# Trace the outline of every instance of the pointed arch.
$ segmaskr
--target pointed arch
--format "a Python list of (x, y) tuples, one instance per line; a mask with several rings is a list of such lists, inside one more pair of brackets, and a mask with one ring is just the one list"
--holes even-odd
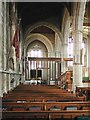
[(36, 28), (41, 26), (45, 26), (51, 29), (55, 32), (57, 33), (60, 38), (61, 41), (59, 42), (63, 41), (62, 35), (59, 29), (55, 26), (47, 22), (40, 22), (35, 24), (33, 24), (30, 28), (29, 26), (28, 30), (26, 30), (24, 38), (26, 40), (29, 34), (31, 34), (32, 31)]
[(53, 52), (53, 46), (49, 39), (45, 36), (41, 34), (37, 33), (33, 33), (35, 34), (31, 34), (26, 38), (25, 43), (25, 49), (27, 49), (28, 45), (33, 41), (37, 39), (38, 40), (42, 42), (46, 47), (48, 51), (49, 52)]

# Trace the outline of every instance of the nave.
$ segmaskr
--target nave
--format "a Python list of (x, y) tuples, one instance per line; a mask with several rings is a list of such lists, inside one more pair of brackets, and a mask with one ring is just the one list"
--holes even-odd
[(26, 120), (33, 119), (62, 120), (80, 120), (85, 119), (90, 120), (90, 85), (90, 23), (90, 0), (86, 0), (82, 2), (84, 0), (79, 0), (76, 2), (55, 2), (48, 2), (30, 2), (15, 2), (11, 0), (8, 2), (0, 2), (0, 118), (2, 116), (2, 120), (16, 119), (20, 120), (24, 119)]

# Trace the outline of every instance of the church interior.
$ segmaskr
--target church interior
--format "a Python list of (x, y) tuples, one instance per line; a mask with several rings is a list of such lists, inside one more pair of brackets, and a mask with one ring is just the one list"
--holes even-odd
[(9, 120), (13, 119), (22, 120), (84, 120), (90, 120), (90, 2), (86, 0), (79, 2), (19, 2), (0, 2), (0, 64), (0, 120)]

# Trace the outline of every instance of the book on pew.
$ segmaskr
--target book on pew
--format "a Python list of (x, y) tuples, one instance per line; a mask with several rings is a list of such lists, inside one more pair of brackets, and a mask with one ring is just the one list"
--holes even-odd
[(31, 106), (30, 108), (29, 106), (29, 111), (35, 112), (36, 111), (41, 111), (41, 107), (39, 106)]
[(64, 109), (69, 110), (77, 110), (77, 106), (68, 106)]
[(78, 119), (76, 120), (90, 120), (90, 116), (80, 116), (76, 118)]

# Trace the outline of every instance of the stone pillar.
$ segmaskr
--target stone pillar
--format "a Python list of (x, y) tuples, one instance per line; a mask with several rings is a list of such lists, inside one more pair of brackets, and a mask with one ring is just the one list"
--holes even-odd
[(55, 75), (56, 73), (55, 77), (56, 75), (55, 79), (56, 77), (56, 85), (58, 85), (58, 79), (61, 74), (61, 65), (60, 64), (62, 63), (56, 62), (56, 68), (55, 66), (56, 71)]
[(88, 74), (90, 80), (90, 36), (88, 36), (87, 45), (87, 62)]
[(81, 53), (82, 49), (82, 45), (83, 35), (82, 36), (83, 30), (83, 23), (85, 11), (85, 6), (86, 2), (76, 2), (75, 4), (74, 2), (73, 11), (73, 17), (72, 28), (73, 42), (74, 42), (73, 47), (73, 82), (72, 89), (75, 94), (76, 88), (78, 86), (83, 86), (82, 81), (82, 57)]
[[(12, 43), (13, 43), (13, 41), (17, 27), (17, 16), (15, 10), (15, 3), (14, 1), (11, 5), (10, 14), (11, 12), (10, 16), (11, 14), (11, 38), (10, 51), (10, 58), (13, 58), (14, 62), (13, 68), (14, 66), (14, 71), (17, 72), (17, 66), (16, 59), (16, 55), (15, 48)], [(11, 70), (12, 71), (13, 71), (12, 67)], [(9, 62), (9, 64), (10, 64), (10, 63)]]
[(56, 81), (59, 75), (58, 76), (59, 71), (58, 73), (59, 68), (58, 70), (59, 66), (57, 65), (59, 65), (57, 61), (55, 64), (56, 64), (55, 67), (56, 71), (55, 75)]
[(50, 61), (48, 61), (48, 66), (47, 66), (49, 69), (47, 69), (47, 73), (48, 85), (50, 84), (50, 65)]
[(54, 60), (53, 62), (53, 69), (52, 67), (53, 71), (53, 75), (52, 73), (53, 79), (54, 81), (56, 77), (56, 64)]
[(11, 89), (11, 83), (10, 85), (11, 79), (11, 75), (9, 73), (8, 82), (8, 91), (12, 90)]
[(78, 30), (77, 31), (73, 31), (73, 38), (74, 42), (73, 47), (73, 56), (74, 54), (73, 59), (74, 59), (73, 62), (73, 82), (72, 89), (74, 93), (76, 89), (76, 86), (82, 86), (82, 64), (81, 57), (82, 43), (82, 37), (83, 39), (82, 35), (82, 31)]
[(67, 58), (68, 54), (67, 52), (68, 46), (68, 44), (66, 43), (64, 44), (63, 45), (63, 50), (61, 51), (63, 51), (62, 62), (61, 67), (61, 71), (62, 73), (66, 71), (67, 69), (67, 62), (65, 61), (63, 61), (63, 58)]
[[(11, 49), (11, 53), (10, 55), (14, 60), (14, 71), (16, 71), (16, 56), (15, 49), (12, 45)], [(12, 29), (11, 27), (12, 37), (12, 43), (13, 41), (14, 36), (16, 28), (16, 27), (14, 23), (12, 23)]]
[[(7, 55), (8, 51), (7, 53), (7, 43), (6, 39), (7, 41), (6, 35), (7, 37), (6, 28), (7, 23), (6, 20), (6, 3), (4, 3), (4, 9), (3, 7), (4, 11), (4, 28), (3, 26), (4, 34), (4, 70), (8, 69), (7, 68), (7, 59), (8, 61)], [(7, 93), (7, 83), (6, 85), (7, 81), (6, 74), (4, 74), (3, 85), (3, 93)]]
[(54, 79), (53, 78), (53, 62), (51, 60), (50, 65), (50, 80)]
[[(6, 11), (7, 9), (6, 14), (6, 26), (7, 24), (6, 29), (6, 39), (7, 37), (6, 42), (7, 55), (6, 62), (7, 60), (6, 70), (8, 70), (9, 70), (10, 63), (10, 59), (11, 49), (11, 43), (12, 45), (11, 38), (11, 28), (10, 24), (11, 24), (9, 16), (8, 18), (10, 10), (9, 8), (9, 4), (6, 4)], [(10, 89), (10, 79), (9, 75), (10, 77), (9, 71), (8, 72), (8, 74), (6, 74), (6, 91), (8, 92)]]
[[(61, 58), (61, 41), (60, 37), (56, 32), (55, 35), (55, 57), (57, 58)], [(55, 78), (56, 82), (55, 80), (56, 84), (57, 84), (57, 79), (60, 74), (60, 71), (62, 71), (58, 69), (62, 69), (60, 67), (60, 63), (59, 65), (57, 61), (55, 64)]]
[(55, 35), (55, 57), (61, 57), (61, 53), (60, 55), (61, 51), (61, 41), (59, 36), (56, 32)]
[(3, 14), (2, 9), (2, 2), (0, 2), (0, 97), (2, 97), (3, 96), (2, 87), (3, 75), (2, 77), (3, 64), (3, 56), (2, 58), (3, 54), (3, 33), (2, 28), (3, 24), (2, 17)]

